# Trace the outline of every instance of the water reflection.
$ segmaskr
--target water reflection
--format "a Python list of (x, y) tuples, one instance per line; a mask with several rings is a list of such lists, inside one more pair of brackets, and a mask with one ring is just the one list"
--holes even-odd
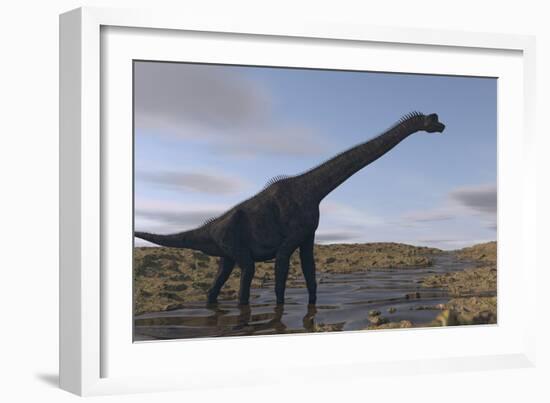
[[(283, 320), (285, 309), (285, 305), (276, 305), (271, 313), (258, 313), (253, 316), (252, 313), (252, 309), (249, 305), (241, 306), (238, 307), (239, 313), (236, 320), (237, 324), (231, 328), (234, 331), (242, 331), (247, 330), (253, 334), (257, 332), (260, 332), (272, 330), (276, 333), (286, 333), (287, 327)], [(314, 331), (314, 321), (317, 310), (316, 305), (307, 305), (307, 308), (302, 320), (303, 331), (310, 332)], [(220, 310), (216, 310), (215, 315), (219, 317)]]

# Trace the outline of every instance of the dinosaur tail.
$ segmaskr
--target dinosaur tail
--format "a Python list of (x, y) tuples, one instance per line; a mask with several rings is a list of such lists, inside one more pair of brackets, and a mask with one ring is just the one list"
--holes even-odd
[(204, 240), (204, 235), (197, 229), (178, 233), (165, 235), (142, 232), (137, 231), (134, 233), (135, 237), (142, 239), (161, 246), (177, 248), (182, 248), (199, 249), (197, 248)]

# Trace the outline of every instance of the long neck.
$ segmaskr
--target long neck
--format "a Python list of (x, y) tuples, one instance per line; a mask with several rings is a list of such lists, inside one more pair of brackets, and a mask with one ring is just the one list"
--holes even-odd
[(341, 153), (322, 164), (302, 174), (295, 177), (296, 181), (302, 189), (306, 189), (310, 196), (316, 200), (320, 201), (341, 184), (354, 174), (360, 170), (385, 154), (410, 135), (421, 130), (421, 116), (413, 116), (397, 124), (382, 134), (368, 141)]
[(218, 251), (218, 248), (212, 240), (208, 232), (204, 226), (196, 229), (178, 233), (165, 235), (142, 232), (135, 232), (135, 236), (161, 246), (177, 248), (185, 248), (204, 251), (203, 252), (216, 255)]

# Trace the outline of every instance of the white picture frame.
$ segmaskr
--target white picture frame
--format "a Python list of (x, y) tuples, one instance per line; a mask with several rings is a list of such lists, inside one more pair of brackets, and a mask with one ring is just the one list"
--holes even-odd
[[(527, 234), (535, 234), (534, 183), (534, 160), (527, 157), (534, 151), (534, 39), (528, 36), (374, 27), (312, 22), (297, 24), (279, 21), (235, 19), (219, 21), (144, 10), (82, 8), (60, 15), (60, 382), (62, 388), (80, 395), (126, 393), (276, 382), (295, 382), (296, 378), (327, 379), (388, 374), (527, 367), (533, 365), (535, 358), (533, 321), (509, 321), (506, 317), (521, 309), (535, 316), (536, 263), (533, 242), (527, 242)], [(226, 340), (180, 340), (172, 342), (128, 344), (128, 326), (123, 314), (125, 305), (115, 306), (109, 296), (116, 279), (109, 277), (109, 259), (123, 256), (105, 244), (105, 230), (118, 214), (104, 214), (111, 208), (108, 193), (113, 190), (108, 184), (114, 174), (107, 159), (118, 147), (103, 136), (123, 120), (121, 130), (128, 132), (127, 114), (112, 122), (107, 117), (110, 111), (102, 109), (119, 95), (128, 100), (128, 87), (118, 87), (103, 78), (106, 57), (115, 57), (107, 51), (104, 33), (110, 27), (118, 27), (123, 37), (137, 35), (139, 29), (146, 29), (144, 49), (158, 41), (168, 41), (159, 49), (169, 49), (178, 39), (178, 33), (193, 32), (194, 37), (216, 33), (217, 41), (229, 41), (230, 37), (253, 38), (253, 42), (300, 41), (301, 46), (315, 41), (336, 51), (347, 44), (358, 45), (374, 44), (381, 48), (393, 46), (398, 54), (410, 46), (418, 52), (446, 52), (439, 65), (432, 54), (431, 71), (419, 65), (417, 72), (453, 74), (463, 52), (488, 58), (511, 54), (511, 58), (503, 57), (504, 94), (515, 95), (514, 106), (499, 95), (499, 326), (376, 332), (345, 332), (337, 334), (234, 338)], [(336, 347), (342, 343), (351, 346), (363, 343), (419, 346), (416, 355), (396, 348), (393, 354), (377, 355), (375, 350), (346, 355)], [(120, 38), (108, 41), (121, 63), (132, 57), (132, 46), (121, 46)], [(437, 346), (437, 340), (462, 339), (461, 347), (452, 351), (428, 350), (429, 345)], [(207, 353), (231, 363), (232, 374), (222, 364), (213, 375), (211, 362), (201, 363)], [(272, 366), (264, 368), (252, 358), (267, 349)], [(505, 303), (513, 286), (523, 301), (517, 306)], [(166, 355), (186, 354), (185, 364), (167, 362)], [(316, 360), (314, 351), (322, 344), (332, 353)], [(267, 63), (260, 52), (253, 52), (246, 62)], [(138, 355), (146, 368), (141, 372), (131, 358)], [(290, 348), (303, 353), (305, 364), (294, 353), (280, 354)], [(521, 109), (510, 118), (508, 112), (519, 105)], [(253, 357), (247, 362), (239, 359), (247, 352)], [(520, 272), (505, 271), (513, 266), (522, 268)], [(414, 71), (414, 66), (407, 67), (403, 61), (403, 71)], [(383, 59), (375, 69), (386, 70)], [(448, 59), (455, 58), (455, 67), (451, 67)], [(117, 283), (127, 291), (128, 283)], [(146, 37), (152, 32), (161, 33), (155, 37)], [(162, 32), (171, 34), (163, 39)]]

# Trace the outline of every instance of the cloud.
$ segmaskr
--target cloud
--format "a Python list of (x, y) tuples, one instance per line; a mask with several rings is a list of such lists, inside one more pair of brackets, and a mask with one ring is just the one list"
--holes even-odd
[(316, 234), (315, 240), (319, 243), (335, 243), (360, 242), (367, 234), (372, 233), (374, 228), (380, 228), (385, 222), (379, 217), (370, 215), (365, 209), (360, 209), (345, 203), (329, 200), (324, 200), (320, 206), (320, 224)]
[(362, 228), (366, 226), (380, 225), (383, 220), (379, 217), (373, 216), (364, 210), (362, 209), (358, 209), (345, 203), (327, 200), (321, 203), (320, 210), (322, 224), (327, 223), (337, 222), (340, 224), (344, 224), (348, 227), (357, 228)]
[(462, 187), (454, 190), (449, 193), (451, 199), (468, 208), (481, 213), (492, 214), (496, 214), (497, 210), (497, 190), (496, 185), (479, 185), (475, 186)]
[(235, 126), (240, 127), (260, 122), (265, 119), (269, 105), (269, 99), (265, 90), (239, 77), (235, 70), (222, 66), (181, 63), (151, 62), (136, 62), (134, 72), (136, 125), (147, 127), (163, 124), (184, 124), (188, 122), (206, 123), (215, 127)]
[(449, 243), (453, 243), (462, 242), (462, 241), (454, 239), (419, 239), (418, 242), (425, 244), (430, 244)]
[(184, 211), (160, 211), (136, 210), (135, 214), (137, 218), (141, 218), (156, 222), (159, 224), (163, 224), (167, 227), (179, 227), (186, 228), (195, 227), (201, 225), (206, 219), (220, 215), (223, 211), (215, 210), (206, 210)]
[(358, 232), (348, 231), (349, 232), (343, 231), (332, 231), (322, 232), (323, 231), (316, 233), (315, 237), (315, 241), (319, 243), (332, 243), (353, 240), (358, 237)]
[(444, 203), (440, 206), (431, 209), (415, 211), (404, 214), (398, 224), (404, 226), (413, 226), (417, 224), (438, 222), (451, 220), (462, 217), (475, 215), (480, 217), (485, 223), (486, 228), (496, 230), (497, 196), (497, 190), (495, 185), (489, 184), (476, 185), (460, 187), (452, 190), (447, 193)]
[(213, 194), (226, 194), (238, 192), (247, 187), (246, 184), (242, 179), (221, 174), (217, 174), (200, 172), (173, 172), (166, 171), (162, 172), (139, 172), (135, 175), (137, 179), (149, 182), (157, 185), (164, 186), (176, 189), (183, 189), (197, 192)]
[(191, 229), (201, 225), (209, 218), (216, 217), (224, 213), (230, 206), (218, 204), (207, 204), (177, 203), (154, 200), (143, 200), (136, 203), (135, 208), (135, 230), (148, 231), (159, 233), (167, 233), (181, 231)]
[(428, 222), (441, 221), (451, 220), (456, 216), (447, 211), (429, 210), (427, 211), (418, 211), (409, 213), (404, 215), (404, 220), (410, 223)]
[(224, 133), (218, 137), (222, 141), (217, 141), (211, 145), (212, 150), (216, 152), (221, 152), (237, 156), (245, 156), (259, 154), (279, 156), (303, 156), (320, 155), (329, 148), (327, 142), (315, 134), (312, 130), (305, 127), (295, 126), (287, 126), (283, 127), (271, 127), (251, 128), (246, 130), (236, 131), (229, 129)]
[(239, 67), (182, 63), (148, 62), (135, 62), (135, 125), (139, 133), (167, 133), (183, 138), (206, 142), (214, 151), (240, 155), (244, 154), (261, 153), (272, 155), (316, 155), (327, 149), (327, 144), (313, 131), (297, 122), (283, 122), (275, 117), (274, 100), (267, 90), (258, 83), (247, 78), (240, 72)]

